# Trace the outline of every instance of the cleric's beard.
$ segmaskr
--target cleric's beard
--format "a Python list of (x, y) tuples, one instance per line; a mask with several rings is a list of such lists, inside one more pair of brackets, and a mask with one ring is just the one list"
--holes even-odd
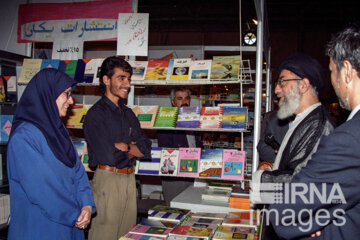
[(279, 101), (279, 111), (278, 109), (277, 115), (279, 119), (284, 119), (289, 117), (295, 114), (300, 104), (300, 101), (301, 97), (299, 89), (298, 84), (294, 84), (294, 85), (287, 94), (284, 94), (284, 99)]

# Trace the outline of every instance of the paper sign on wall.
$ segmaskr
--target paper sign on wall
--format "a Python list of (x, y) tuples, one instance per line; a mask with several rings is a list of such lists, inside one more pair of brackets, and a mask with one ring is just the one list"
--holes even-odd
[(130, 56), (148, 56), (148, 37), (149, 13), (120, 13), (118, 20), (118, 30), (117, 51), (117, 55)]
[(83, 41), (81, 40), (58, 40), (53, 43), (52, 59), (69, 60), (75, 60), (82, 59), (83, 57)]

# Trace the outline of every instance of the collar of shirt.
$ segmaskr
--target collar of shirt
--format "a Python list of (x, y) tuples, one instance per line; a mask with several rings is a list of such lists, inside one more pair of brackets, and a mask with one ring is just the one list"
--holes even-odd
[(103, 101), (114, 111), (116, 111), (120, 109), (120, 110), (124, 110), (122, 109), (126, 106), (120, 101), (118, 103), (119, 107), (116, 106), (109, 98), (104, 95), (103, 96)]
[(356, 106), (351, 112), (347, 119), (347, 121), (351, 120), (356, 113), (360, 110), (360, 104)]

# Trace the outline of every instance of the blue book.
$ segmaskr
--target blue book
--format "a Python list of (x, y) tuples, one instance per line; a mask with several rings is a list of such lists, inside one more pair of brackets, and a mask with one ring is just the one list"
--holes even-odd
[(227, 107), (225, 106), (224, 108), (222, 124), (221, 128), (241, 129), (245, 129), (246, 124), (247, 108), (245, 107)]

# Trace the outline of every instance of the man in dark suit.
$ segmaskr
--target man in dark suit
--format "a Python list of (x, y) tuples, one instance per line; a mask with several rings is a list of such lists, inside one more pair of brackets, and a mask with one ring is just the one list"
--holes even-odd
[(308, 163), (298, 174), (294, 176), (290, 184), (284, 184), (281, 191), (267, 213), (276, 232), (281, 237), (287, 239), (301, 239), (310, 238), (311, 234), (317, 239), (357, 239), (360, 235), (360, 153), (360, 42), (360, 26), (354, 25), (337, 34), (329, 43), (327, 52), (330, 58), (329, 68), (331, 72), (331, 81), (339, 100), (341, 106), (351, 112), (347, 121), (335, 129), (330, 135), (323, 137), (316, 152)]

